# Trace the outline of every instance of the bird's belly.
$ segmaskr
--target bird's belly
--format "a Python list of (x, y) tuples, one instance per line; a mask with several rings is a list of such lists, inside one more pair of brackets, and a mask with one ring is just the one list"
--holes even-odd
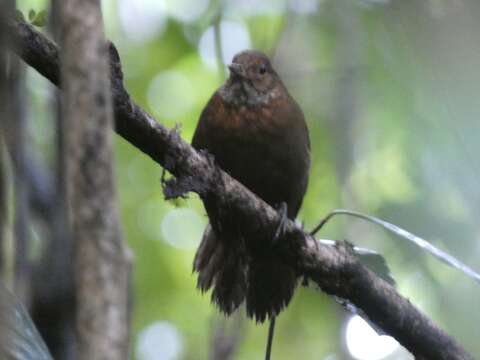
[(295, 183), (303, 180), (301, 179), (304, 175), (296, 171), (295, 159), (291, 157), (288, 151), (280, 141), (274, 141), (275, 139), (267, 139), (255, 141), (251, 138), (247, 141), (238, 139), (230, 139), (217, 149), (213, 154), (218, 164), (233, 177), (269, 204), (275, 206), (285, 202), (289, 208), (293, 209), (296, 205), (297, 197), (302, 197), (304, 193), (296, 195), (294, 193), (298, 187)]

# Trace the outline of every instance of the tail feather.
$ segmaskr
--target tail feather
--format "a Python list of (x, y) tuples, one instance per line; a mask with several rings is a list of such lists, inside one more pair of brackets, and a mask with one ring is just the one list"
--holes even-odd
[(197, 287), (203, 292), (208, 291), (213, 285), (220, 268), (222, 265), (223, 251), (220, 247), (217, 251), (213, 252), (208, 262), (202, 268), (197, 270), (199, 274), (198, 275)]
[(212, 294), (212, 299), (219, 307), (222, 311), (228, 315), (237, 309), (243, 302), (245, 298), (246, 288), (246, 280), (245, 267), (240, 258), (230, 253), (224, 253), (223, 262), (222, 266), (217, 273), (215, 280), (215, 285)]
[(210, 225), (208, 225), (204, 232), (201, 242), (196, 252), (193, 264), (193, 270), (197, 272), (202, 271), (206, 267), (217, 250), (221, 243), (217, 241), (215, 237), (212, 237), (213, 234)]
[(222, 312), (228, 315), (234, 311), (246, 300), (247, 314), (258, 322), (262, 322), (269, 318), (273, 318), (288, 305), (293, 295), (297, 280), (296, 271), (276, 257), (265, 255), (260, 258), (248, 259), (246, 255), (241, 253), (241, 246), (235, 247), (235, 251), (231, 250), (223, 237), (219, 239), (209, 225), (206, 229), (194, 260), (194, 271), (198, 273), (197, 287), (203, 292), (213, 289), (212, 294), (212, 300)]
[(268, 318), (272, 318), (279, 314), (281, 310), (287, 306), (293, 296), (297, 281), (297, 277), (295, 271), (289, 266), (283, 263), (280, 258), (266, 256), (265, 258), (253, 260), (249, 266), (247, 300), (246, 303), (248, 316), (254, 318), (258, 322), (263, 322)]
[(212, 230), (210, 226), (207, 226), (194, 260), (194, 271), (198, 272), (197, 286), (203, 293), (213, 287), (212, 297), (212, 301), (217, 304), (221, 311), (227, 314), (231, 314), (245, 300), (246, 286), (246, 271), (244, 262), (242, 257), (228, 251), (222, 241), (220, 241)]

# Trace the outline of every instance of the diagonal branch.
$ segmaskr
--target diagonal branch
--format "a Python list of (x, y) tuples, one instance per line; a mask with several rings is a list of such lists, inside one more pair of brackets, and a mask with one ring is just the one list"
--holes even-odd
[[(396, 339), (419, 359), (472, 359), (458, 343), (435, 325), (406, 299), (399, 295), (396, 290), (359, 263), (349, 244), (330, 246), (320, 244), (311, 236), (295, 225), (293, 221), (287, 221), (284, 237), (271, 249), (286, 262), (313, 281), (326, 293), (347, 299), (365, 312), (370, 320)], [(111, 46), (112, 86), (116, 132), (173, 174), (177, 180), (177, 185), (188, 191), (195, 191), (203, 198), (213, 199), (219, 208), (235, 212), (247, 238), (249, 233), (264, 233), (266, 237), (273, 235), (280, 219), (277, 212), (216, 166), (205, 156), (195, 151), (190, 145), (183, 141), (175, 131), (166, 129), (134, 103), (124, 88), (120, 63), (117, 51)], [(52, 82), (58, 86), (58, 49), (55, 44), (23, 22), (11, 22), (9, 30), (17, 44), (20, 57)]]

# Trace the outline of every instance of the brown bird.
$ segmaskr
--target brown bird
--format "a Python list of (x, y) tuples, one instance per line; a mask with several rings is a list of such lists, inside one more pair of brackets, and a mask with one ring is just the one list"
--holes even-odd
[[(215, 161), (220, 167), (262, 199), (272, 206), (286, 210), (287, 217), (294, 220), (299, 210), (306, 190), (310, 165), (310, 146), (307, 126), (301, 109), (288, 92), (266, 55), (257, 51), (248, 51), (237, 54), (229, 66), (230, 75), (226, 82), (215, 92), (202, 112), (191, 144), (198, 150), (204, 149), (213, 155)], [(297, 273), (279, 258), (271, 255), (272, 239), (257, 239), (245, 242), (234, 215), (227, 221), (218, 222), (217, 210), (209, 198), (203, 198), (210, 221), (196, 254), (193, 267), (198, 274), (198, 286), (203, 292), (213, 287), (212, 300), (224, 313), (229, 314), (245, 301), (248, 315), (262, 322), (268, 317), (273, 318), (290, 302), (297, 280)]]

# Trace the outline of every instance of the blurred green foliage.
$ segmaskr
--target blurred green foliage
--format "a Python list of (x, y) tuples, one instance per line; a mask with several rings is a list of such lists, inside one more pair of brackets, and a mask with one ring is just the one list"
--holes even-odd
[[(479, 270), (480, 161), (479, 156), (480, 46), (478, 42), (480, 6), (476, 0), (442, 1), (333, 0), (267, 1), (261, 5), (251, 1), (213, 1), (187, 19), (188, 11), (201, 5), (195, 1), (160, 1), (157, 9), (152, 1), (111, 1), (103, 1), (107, 35), (119, 48), (128, 89), (138, 103), (169, 128), (181, 122), (183, 138), (190, 140), (202, 108), (221, 81), (221, 71), (208, 63), (201, 50), (202, 36), (220, 13), (222, 21), (237, 24), (249, 37), (251, 46), (269, 53), (286, 84), (303, 109), (308, 120), (312, 144), (312, 171), (307, 195), (299, 218), (310, 228), (332, 208), (344, 207), (372, 214), (397, 224), (428, 239)], [(118, 190), (125, 236), (134, 256), (134, 306), (132, 339), (137, 342), (140, 331), (158, 321), (168, 321), (178, 329), (184, 342), (180, 359), (206, 359), (209, 355), (213, 321), (217, 313), (207, 296), (195, 290), (196, 279), (191, 270), (193, 255), (207, 220), (202, 205), (196, 196), (174, 203), (164, 201), (160, 181), (162, 168), (117, 136), (116, 147)], [(321, 237), (343, 239), (385, 253), (402, 292), (474, 354), (480, 354), (479, 305), (480, 291), (477, 285), (398, 239), (369, 224), (346, 218), (335, 220), (322, 231)], [(273, 353), (275, 359), (347, 359), (343, 334), (346, 315), (331, 299), (312, 289), (298, 289), (291, 306), (279, 316)], [(40, 151), (46, 164), (50, 164), (53, 123), (48, 112), (48, 84), (30, 71), (30, 134), (33, 146)], [(237, 359), (257, 359), (263, 357), (267, 328), (248, 321)], [(30, 8), (38, 12), (47, 7), (46, 1), (22, 1), (18, 5), (25, 15)], [(239, 37), (232, 32), (221, 33), (224, 51), (234, 48)]]

